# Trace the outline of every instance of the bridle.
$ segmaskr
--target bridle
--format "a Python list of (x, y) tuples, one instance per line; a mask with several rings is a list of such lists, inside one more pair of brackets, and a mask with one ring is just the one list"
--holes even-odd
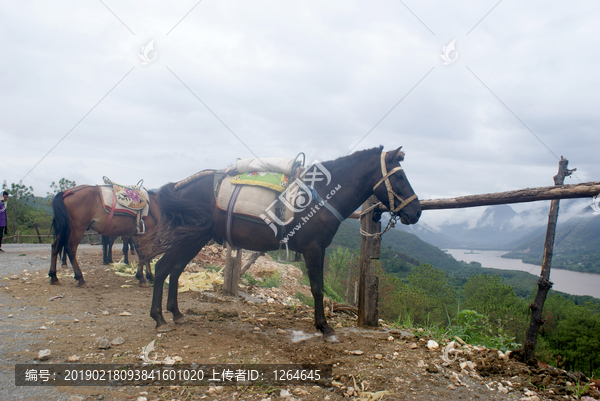
[[(368, 233), (361, 228), (360, 231), (363, 236), (372, 237), (379, 237), (390, 229), (394, 227), (398, 217), (398, 212), (418, 197), (415, 193), (404, 201), (399, 195), (395, 193), (390, 182), (389, 177), (398, 171), (404, 170), (401, 166), (397, 166), (388, 172), (385, 161), (386, 152), (381, 152), (381, 162), (382, 178), (373, 186), (373, 192), (383, 183), (385, 183), (389, 200), (389, 207), (391, 216), (385, 229), (378, 233)], [(382, 202), (378, 202), (360, 213), (359, 221), (365, 215), (383, 203)], [(398, 206), (394, 208), (396, 197), (399, 202)]]
[[(387, 169), (385, 161), (385, 157), (388, 152), (381, 152), (381, 162), (382, 178), (377, 182), (373, 188), (373, 192), (384, 182), (386, 187), (389, 200), (389, 208), (391, 213), (396, 214), (414, 200), (417, 199), (417, 195), (415, 193), (404, 201), (399, 195), (395, 193), (392, 187), (390, 182), (389, 177), (396, 172), (404, 169), (400, 165), (387, 172)], [(399, 203), (398, 207), (394, 208), (395, 198), (397, 198), (400, 203)]]

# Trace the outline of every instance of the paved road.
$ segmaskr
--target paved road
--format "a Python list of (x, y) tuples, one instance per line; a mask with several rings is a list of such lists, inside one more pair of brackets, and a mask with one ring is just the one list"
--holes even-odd
[[(24, 306), (20, 301), (15, 299), (15, 294), (10, 291), (11, 281), (10, 276), (14, 274), (21, 275), (24, 269), (32, 273), (36, 271), (47, 275), (50, 263), (50, 244), (3, 244), (2, 248), (5, 252), (0, 254), (0, 279), (2, 283), (0, 290), (0, 400), (54, 400), (67, 401), (71, 395), (67, 395), (52, 387), (16, 387), (14, 379), (14, 365), (18, 363), (33, 363), (33, 361), (24, 356), (25, 350), (40, 350), (48, 347), (43, 337), (25, 329), (40, 320), (40, 315), (43, 315), (43, 307), (31, 306)], [(80, 249), (99, 249), (100, 246), (80, 245)]]

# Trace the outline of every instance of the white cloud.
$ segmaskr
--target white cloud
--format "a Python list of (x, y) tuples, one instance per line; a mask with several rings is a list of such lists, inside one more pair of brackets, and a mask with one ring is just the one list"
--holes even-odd
[[(599, 61), (600, 5), (593, 1), (549, 4), (540, 0), (524, 3), (502, 2), (481, 21), (496, 2), (405, 2), (419, 20), (401, 2), (247, 2), (202, 2), (178, 24), (197, 1), (174, 4), (162, 1), (121, 3), (105, 1), (121, 22), (100, 2), (85, 3), (61, 0), (51, 3), (29, 1), (0, 4), (0, 86), (0, 129), (2, 180), (17, 182), (87, 114), (91, 112), (24, 180), (43, 196), (51, 183), (65, 177), (81, 184), (99, 184), (104, 174), (117, 182), (134, 183), (143, 178), (149, 188), (184, 178), (204, 168), (224, 168), (238, 157), (261, 156), (307, 154), (308, 160), (328, 160), (344, 155), (372, 129), (355, 150), (384, 145), (388, 150), (403, 145), (407, 155), (404, 167), (420, 199), (447, 197), (550, 185), (558, 163), (550, 151), (568, 158), (578, 170), (571, 182), (600, 180), (598, 148)], [(435, 227), (443, 221), (477, 221), (484, 208), (425, 212), (422, 221)], [(454, 38), (458, 55), (457, 62), (444, 67), (438, 54)], [(155, 40), (156, 62), (142, 66), (138, 55), (151, 38)], [(92, 111), (90, 111), (132, 67), (131, 73)]]

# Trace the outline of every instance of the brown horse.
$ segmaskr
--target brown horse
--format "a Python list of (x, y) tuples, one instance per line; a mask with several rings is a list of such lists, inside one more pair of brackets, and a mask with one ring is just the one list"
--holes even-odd
[[(76, 258), (77, 248), (86, 230), (92, 229), (106, 236), (135, 236), (137, 231), (135, 216), (114, 214), (110, 220), (102, 201), (99, 186), (82, 185), (65, 192), (58, 192), (52, 202), (54, 216), (52, 224), (54, 228), (55, 238), (52, 245), (51, 265), (49, 272), (50, 282), (55, 285), (60, 284), (56, 274), (57, 255), (62, 251), (66, 251), (74, 271), (74, 277), (78, 282), (78, 286), (85, 286), (85, 282)], [(155, 232), (160, 214), (158, 206), (158, 198), (156, 194), (149, 192), (149, 218), (144, 219), (146, 232), (145, 236), (152, 236)], [(139, 281), (140, 286), (147, 287), (146, 278), (151, 282), (153, 278), (148, 259), (143, 257), (144, 251), (137, 253), (140, 260), (136, 277)], [(143, 270), (144, 263), (146, 266), (146, 277), (144, 279)]]
[[(399, 149), (385, 153), (381, 147), (355, 152), (354, 154), (320, 164), (322, 171), (305, 175), (305, 183), (312, 177), (313, 186), (296, 199), (296, 211), (293, 221), (285, 226), (275, 226), (272, 221), (254, 222), (234, 217), (229, 237), (235, 247), (257, 251), (278, 250), (281, 241), (286, 242), (290, 250), (301, 252), (304, 256), (315, 305), (315, 324), (327, 341), (337, 341), (334, 330), (328, 326), (324, 313), (323, 302), (323, 268), (325, 253), (341, 223), (373, 194), (390, 210), (394, 221), (399, 217), (403, 224), (416, 224), (421, 214), (420, 204), (399, 164), (405, 154)], [(174, 323), (182, 323), (186, 320), (178, 308), (177, 297), (178, 278), (187, 264), (212, 237), (218, 242), (228, 237), (226, 226), (226, 212), (216, 209), (213, 185), (215, 171), (207, 171), (177, 185), (172, 183), (160, 188), (159, 195), (161, 210), (161, 237), (167, 246), (163, 256), (156, 264), (151, 315), (155, 320), (157, 331), (166, 331), (170, 329), (162, 314), (163, 282), (170, 273), (167, 308), (173, 315)], [(288, 235), (283, 236), (274, 232), (283, 228)], [(315, 179), (317, 173), (327, 177), (321, 181)]]

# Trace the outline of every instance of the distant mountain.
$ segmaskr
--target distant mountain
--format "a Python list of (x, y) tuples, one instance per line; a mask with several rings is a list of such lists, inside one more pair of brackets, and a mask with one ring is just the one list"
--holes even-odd
[(488, 249), (504, 249), (508, 243), (527, 234), (531, 229), (532, 216), (540, 214), (534, 211), (516, 212), (508, 205), (498, 205), (488, 207), (474, 225), (466, 221), (456, 224), (444, 223), (437, 230), (420, 223), (414, 226), (403, 226), (399, 229), (415, 234), (423, 240), (441, 248)]
[[(591, 273), (600, 273), (600, 215), (595, 215), (589, 205), (577, 215), (564, 222), (558, 221), (555, 239), (555, 246), (553, 252), (552, 267)], [(513, 251), (503, 257), (522, 259), (524, 262), (541, 265), (546, 232), (545, 227), (533, 231), (516, 241), (507, 244)]]
[[(446, 272), (450, 283), (458, 288), (464, 284), (472, 274), (488, 274), (497, 275), (503, 278), (505, 283), (514, 287), (518, 295), (522, 297), (527, 297), (535, 287), (537, 280), (535, 276), (526, 272), (486, 268), (482, 268), (480, 264), (476, 262), (466, 263), (457, 261), (449, 254), (409, 233), (399, 229), (400, 225), (395, 229), (389, 230), (382, 238), (380, 261), (385, 271), (404, 279), (415, 266), (425, 263), (431, 264), (435, 268)], [(341, 225), (330, 247), (342, 246), (354, 250), (360, 250), (360, 234), (359, 229), (360, 225), (357, 220), (345, 220)]]

